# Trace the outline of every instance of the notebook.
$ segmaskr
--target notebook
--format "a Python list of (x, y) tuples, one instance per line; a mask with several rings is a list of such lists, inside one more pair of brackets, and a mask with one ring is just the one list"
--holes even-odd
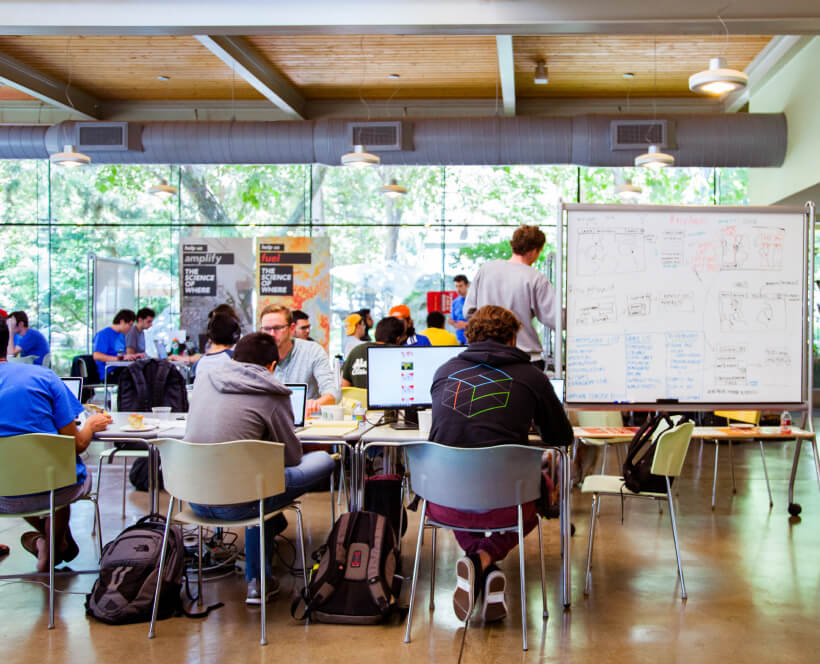
[(307, 384), (286, 384), (285, 386), (291, 390), (290, 396), (294, 419), (294, 423), (295, 431), (301, 431), (304, 427), (305, 421)]

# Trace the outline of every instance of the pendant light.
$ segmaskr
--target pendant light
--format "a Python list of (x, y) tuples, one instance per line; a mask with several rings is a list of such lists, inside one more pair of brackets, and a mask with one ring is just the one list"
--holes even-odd
[(371, 153), (366, 152), (364, 145), (355, 145), (352, 152), (344, 154), (341, 158), (341, 164), (344, 166), (358, 167), (360, 168), (376, 166), (380, 163), (380, 157)]
[(642, 188), (639, 186), (632, 183), (631, 179), (626, 179), (614, 187), (615, 194), (622, 200), (627, 201), (633, 201), (637, 199), (642, 192)]
[(88, 166), (91, 162), (91, 158), (83, 153), (76, 152), (73, 145), (65, 145), (63, 151), (50, 155), (50, 159), (51, 163), (64, 167), (76, 168)]
[(393, 199), (397, 199), (407, 194), (407, 189), (397, 183), (395, 178), (390, 180), (390, 184), (382, 186), (378, 190), (387, 197)]
[(748, 83), (748, 77), (744, 72), (727, 68), (725, 59), (721, 57), (710, 58), (708, 69), (695, 73), (689, 77), (689, 89), (693, 92), (718, 96), (745, 88)]
[(162, 179), (160, 184), (152, 186), (148, 189), (148, 193), (157, 197), (164, 201), (168, 200), (178, 193), (178, 188), (168, 184), (166, 179)]
[(660, 148), (657, 144), (650, 144), (647, 152), (636, 157), (634, 163), (636, 167), (641, 167), (650, 168), (654, 170), (659, 170), (666, 167), (674, 166), (675, 160), (673, 155), (662, 152)]

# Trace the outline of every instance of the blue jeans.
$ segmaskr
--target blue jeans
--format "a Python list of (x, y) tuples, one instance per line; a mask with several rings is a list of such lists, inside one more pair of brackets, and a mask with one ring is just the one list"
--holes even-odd
[[(267, 497), (264, 502), (264, 509), (266, 513), (278, 510), (287, 505), (314, 485), (330, 475), (334, 467), (334, 460), (324, 451), (315, 451), (303, 455), (300, 465), (285, 467), (285, 492), (274, 496)], [(210, 518), (230, 520), (239, 520), (258, 517), (259, 511), (258, 501), (231, 505), (213, 506), (194, 504), (190, 505), (195, 514)], [(246, 527), (245, 534), (246, 577), (248, 581), (260, 578), (260, 554), (259, 527)], [(265, 522), (265, 546), (268, 557), (272, 552), (274, 535), (271, 520)], [(265, 562), (266, 573), (271, 576), (270, 557)]]

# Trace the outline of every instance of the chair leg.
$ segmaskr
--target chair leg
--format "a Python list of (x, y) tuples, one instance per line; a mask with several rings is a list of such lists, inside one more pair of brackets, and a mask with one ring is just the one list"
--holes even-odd
[(262, 646), (267, 645), (266, 632), (266, 594), (267, 590), (266, 586), (267, 574), (266, 554), (265, 547), (265, 539), (264, 503), (264, 499), (260, 498), (259, 503), (260, 552), (260, 575), (261, 611), (261, 636), (260, 643)]
[(202, 527), (198, 525), (198, 561), (197, 584), (197, 606), (202, 606), (202, 590), (203, 592), (202, 573), (203, 545), (202, 538)]
[(716, 497), (716, 488), (718, 468), (719, 450), (719, 442), (715, 439), (715, 451), (714, 472), (713, 479), (712, 498), (712, 502), (711, 507), (714, 512), (715, 507)]
[(307, 592), (308, 585), (307, 574), (307, 557), (305, 549), (302, 514), (300, 505), (294, 505), (293, 507), (296, 512), (297, 520), (297, 531), (299, 539), (300, 549), (300, 554), (302, 566), (302, 571), (304, 587), (305, 592)]
[[(409, 644), (410, 640), (414, 603), (419, 569), (421, 547), (422, 543), (427, 503), (426, 498), (422, 503), (420, 514), (416, 549), (411, 586), (410, 600), (404, 642)], [(435, 560), (432, 564), (435, 565)]]
[(128, 477), (127, 476), (127, 459), (123, 457), (123, 467), (122, 490), (122, 518), (124, 519), (126, 516), (126, 486)]
[(429, 610), (432, 611), (435, 609), (435, 585), (436, 567), (435, 563), (436, 559), (436, 548), (437, 528), (433, 526), (431, 536), (431, 579), (429, 603)]
[(54, 494), (54, 488), (48, 493), (50, 494), (49, 533), (49, 618), (48, 629), (54, 629), (54, 610), (55, 562), (54, 524), (55, 513)]
[(93, 500), (94, 507), (95, 513), (95, 521), (98, 525), (96, 529), (96, 533), (92, 531), (92, 535), (96, 534), (97, 538), (98, 548), (98, 561), (101, 560), (102, 550), (103, 545), (102, 542), (101, 524), (99, 507), (98, 500), (98, 495)]
[(599, 499), (599, 494), (593, 494), (593, 500), (591, 508), (590, 519), (588, 543), (588, 550), (584, 589), (584, 596), (589, 595), (591, 582), (591, 576), (590, 569), (593, 546), (597, 507)]
[(522, 646), (524, 651), (528, 651), (527, 636), (527, 619), (526, 596), (525, 565), (524, 540), (523, 531), (523, 512), (521, 504), (517, 505), (518, 517), (518, 535), (520, 575), (521, 599), (522, 640)]
[(169, 500), (168, 515), (166, 522), (163, 538), (160, 559), (160, 564), (157, 579), (157, 583), (154, 598), (151, 621), (149, 629), (148, 638), (151, 639), (155, 637), (155, 627), (158, 609), (159, 599), (160, 596), (166, 558), (167, 544), (173, 509), (175, 499), (172, 495)]
[[(101, 454), (98, 459), (97, 487), (96, 494), (97, 499), (99, 499), (102, 473), (101, 472), (103, 456)], [(99, 522), (99, 509), (95, 513), (95, 520), (92, 529), (92, 537), (96, 532), (98, 525), (101, 529), (101, 525)]]
[(736, 487), (734, 466), (733, 461), (733, 448), (732, 441), (728, 439), (728, 446), (730, 461), (730, 468), (732, 483), (732, 493), (735, 494), (737, 493)]
[(548, 618), (548, 612), (546, 598), (546, 594), (545, 571), (543, 550), (542, 533), (542, 519), (539, 514), (537, 518), (538, 528), (539, 553), (540, 563), (540, 573), (542, 593), (542, 618), (544, 619)]
[(770, 484), (766, 463), (763, 444), (762, 438), (759, 442), (762, 462), (769, 498), (769, 503), (770, 507), (773, 507), (773, 502)]
[(679, 548), (678, 538), (676, 525), (675, 512), (672, 499), (671, 488), (668, 476), (666, 477), (667, 491), (667, 495), (669, 506), (669, 512), (672, 529), (677, 562), (679, 577), (681, 584), (681, 596), (683, 600), (687, 599), (687, 596)]
[[(330, 493), (331, 517), (331, 524), (336, 524), (336, 512), (335, 487), (334, 472), (331, 472), (329, 479)], [(340, 477), (343, 470), (343, 465), (340, 468)]]
[(606, 467), (606, 463), (608, 452), (608, 444), (604, 443), (602, 450), (602, 460), (600, 474), (605, 474)]

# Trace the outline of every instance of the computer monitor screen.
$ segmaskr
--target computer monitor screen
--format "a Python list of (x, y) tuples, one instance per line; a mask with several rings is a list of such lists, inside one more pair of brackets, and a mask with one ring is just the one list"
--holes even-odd
[(291, 402), (294, 418), (294, 427), (304, 427), (305, 421), (307, 384), (286, 384), (285, 386), (291, 390)]
[(71, 393), (79, 400), (81, 400), (83, 379), (80, 377), (61, 377), (61, 380)]
[(564, 401), (564, 379), (560, 379), (550, 378), (549, 380), (558, 399), (562, 404)]
[(431, 406), (431, 387), (435, 372), (441, 365), (465, 350), (465, 346), (428, 346), (424, 347), (408, 346), (386, 346), (376, 345), (368, 348), (368, 407), (372, 409), (395, 409)]

